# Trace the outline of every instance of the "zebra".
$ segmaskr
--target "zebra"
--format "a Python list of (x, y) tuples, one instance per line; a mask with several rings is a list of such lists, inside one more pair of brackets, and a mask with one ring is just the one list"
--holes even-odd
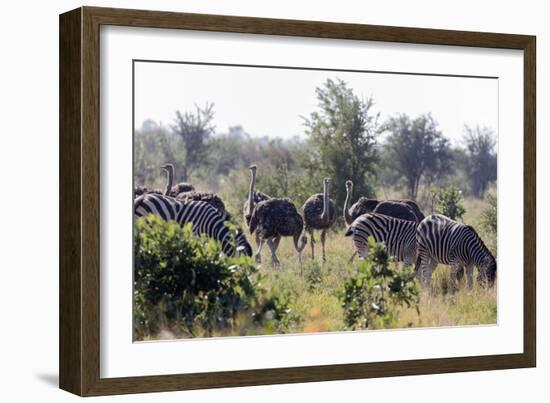
[(471, 226), (454, 221), (443, 215), (435, 214), (427, 217), (418, 225), (416, 236), (418, 247), (418, 257), (415, 269), (419, 278), (425, 287), (429, 286), (432, 274), (438, 263), (451, 266), (451, 288), (455, 290), (457, 277), (462, 268), (466, 266), (468, 285), (470, 289), (473, 284), (473, 266), (477, 266), (479, 270), (478, 280), (481, 284), (485, 279), (489, 286), (493, 286), (496, 276), (497, 265), (494, 257), (476, 232)]
[(396, 262), (402, 261), (406, 265), (412, 265), (416, 260), (417, 251), (416, 244), (416, 234), (417, 222), (395, 218), (393, 217), (375, 213), (367, 213), (358, 217), (347, 229), (345, 236), (352, 236), (355, 247), (360, 257), (365, 258), (368, 256), (369, 246), (368, 239), (371, 235), (378, 242), (383, 242), (389, 255), (393, 257)]
[(225, 224), (224, 216), (208, 203), (200, 201), (185, 200), (181, 200), (168, 196), (145, 193), (134, 200), (134, 212), (135, 216), (140, 217), (149, 214), (153, 214), (157, 215), (166, 221), (170, 220), (175, 221), (182, 226), (188, 223), (192, 223), (192, 229), (194, 234), (199, 235), (203, 234), (221, 242), (223, 252), (229, 256), (234, 256), (241, 251), (248, 256), (252, 256), (252, 249), (245, 236), (239, 228), (235, 238), (237, 246), (235, 251), (232, 235), (229, 228)]

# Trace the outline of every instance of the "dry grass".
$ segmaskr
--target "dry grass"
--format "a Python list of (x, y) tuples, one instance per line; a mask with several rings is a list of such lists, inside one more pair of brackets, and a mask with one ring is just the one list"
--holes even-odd
[[(278, 251), (278, 257), (281, 263), (279, 267), (272, 266), (269, 248), (265, 247), (263, 251), (263, 264), (259, 267), (263, 277), (262, 285), (269, 289), (275, 288), (281, 293), (287, 296), (294, 314), (300, 319), (288, 329), (288, 333), (339, 331), (344, 329), (343, 310), (338, 296), (345, 282), (355, 271), (355, 266), (347, 262), (353, 251), (352, 240), (343, 236), (345, 230), (341, 228), (330, 232), (327, 241), (327, 262), (321, 263), (321, 244), (317, 233), (315, 247), (315, 260), (311, 260), (311, 245), (309, 240), (303, 254), (303, 262), (301, 267), (291, 238), (283, 238)], [(436, 270), (430, 290), (421, 290), (419, 304), (419, 315), (414, 308), (401, 310), (395, 328), (457, 326), (487, 324), (497, 323), (497, 288), (486, 289), (475, 284), (471, 290), (462, 282), (455, 293), (448, 293), (449, 269), (440, 265)], [(215, 336), (235, 336), (278, 333), (276, 329), (257, 329), (245, 318), (240, 318), (232, 329)], [(476, 226), (481, 212), (485, 205), (483, 200), (468, 198), (463, 202), (467, 212), (463, 218), (463, 222)], [(220, 192), (237, 222), (242, 221), (240, 200), (230, 188), (224, 187)], [(166, 328), (154, 338), (174, 338), (185, 337), (172, 328)], [(234, 184), (235, 189), (245, 186), (245, 182), (236, 180)], [(403, 197), (393, 190), (387, 197), (392, 198)], [(430, 210), (423, 206), (426, 214), (431, 214)], [(486, 239), (490, 246), (495, 239)]]
[[(345, 281), (355, 270), (354, 265), (347, 262), (352, 250), (351, 239), (344, 237), (343, 231), (331, 232), (327, 244), (327, 263), (321, 263), (320, 242), (316, 243), (316, 259), (312, 262), (309, 244), (305, 250), (301, 276), (297, 255), (290, 239), (282, 239), (278, 255), (282, 265), (277, 268), (270, 265), (270, 254), (264, 250), (262, 272), (265, 276), (264, 287), (275, 287), (288, 293), (294, 310), (303, 320), (290, 332), (315, 332), (340, 330), (344, 329), (343, 312), (338, 295)], [(400, 312), (396, 327), (400, 328), (411, 327), (430, 327), (487, 324), (496, 323), (497, 313), (496, 289), (487, 289), (474, 284), (473, 288), (469, 290), (464, 281), (460, 283), (458, 291), (454, 293), (448, 293), (449, 269), (440, 265), (434, 274), (430, 290), (421, 290), (419, 308), (420, 316), (414, 308), (405, 309)]]

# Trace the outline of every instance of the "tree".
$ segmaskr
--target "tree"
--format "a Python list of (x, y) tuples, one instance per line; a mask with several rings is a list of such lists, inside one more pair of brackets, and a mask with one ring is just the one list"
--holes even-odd
[(464, 129), (465, 133), (464, 140), (466, 147), (466, 170), (469, 177), (472, 194), (478, 197), (483, 197), (490, 182), (496, 180), (497, 176), (497, 157), (495, 149), (496, 141), (492, 130), (486, 127), (481, 127), (477, 126), (473, 128), (465, 125)]
[(385, 146), (387, 166), (405, 180), (410, 198), (416, 199), (420, 183), (422, 178), (427, 186), (439, 179), (450, 170), (451, 160), (449, 141), (437, 128), (437, 124), (430, 114), (419, 116), (413, 120), (407, 115), (401, 114), (394, 117), (390, 117), (382, 128), (389, 133)]
[(180, 164), (174, 157), (173, 161), (176, 165), (176, 171), (180, 176), (181, 180), (187, 181), (190, 173), (193, 169), (198, 168), (205, 160), (207, 156), (207, 141), (214, 132), (215, 128), (212, 123), (214, 117), (213, 104), (208, 102), (203, 109), (196, 105), (196, 113), (190, 112), (181, 113), (177, 110), (175, 121), (171, 128), (174, 135), (182, 141), (183, 147), (183, 164)]
[(466, 211), (463, 205), (462, 191), (454, 186), (450, 186), (433, 189), (431, 190), (433, 206), (436, 212), (446, 216), (453, 220), (462, 219), (462, 218)]
[(344, 81), (328, 79), (325, 83), (316, 89), (318, 104), (318, 110), (305, 119), (306, 133), (313, 148), (305, 171), (315, 176), (309, 179), (319, 182), (319, 192), (321, 191), (322, 175), (328, 176), (333, 180), (330, 193), (337, 205), (342, 206), (345, 198), (345, 181), (351, 179), (354, 183), (357, 194), (368, 196), (374, 196), (373, 187), (371, 183), (375, 174), (375, 163), (377, 159), (375, 145), (375, 137), (378, 132), (378, 115), (374, 115), (371, 111), (373, 104), (372, 98), (362, 100), (357, 97)]

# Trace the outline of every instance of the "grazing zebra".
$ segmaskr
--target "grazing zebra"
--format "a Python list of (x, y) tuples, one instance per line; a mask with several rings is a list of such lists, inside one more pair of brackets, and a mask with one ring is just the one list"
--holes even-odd
[(473, 265), (477, 266), (479, 270), (478, 281), (487, 280), (489, 286), (493, 286), (496, 276), (497, 265), (494, 257), (476, 232), (471, 226), (454, 221), (442, 215), (435, 214), (427, 217), (418, 225), (416, 236), (418, 247), (418, 258), (415, 270), (425, 286), (429, 286), (432, 274), (438, 263), (451, 266), (451, 287), (455, 290), (457, 275), (460, 269), (466, 267), (468, 286), (472, 288), (473, 278)]
[(236, 255), (236, 251), (241, 251), (248, 256), (252, 256), (252, 249), (244, 234), (239, 230), (235, 238), (237, 246), (237, 250), (235, 250), (230, 230), (225, 224), (224, 216), (208, 203), (200, 201), (180, 200), (167, 196), (155, 194), (144, 194), (135, 199), (134, 204), (134, 214), (138, 217), (144, 216), (148, 214), (154, 214), (160, 216), (164, 221), (172, 220), (177, 222), (182, 226), (190, 222), (192, 226), (193, 233), (197, 235), (206, 235), (221, 242), (223, 252), (227, 255), (232, 256)]
[(413, 221), (405, 220), (375, 213), (368, 213), (359, 216), (348, 228), (344, 236), (352, 236), (355, 247), (360, 257), (364, 258), (368, 257), (369, 247), (368, 239), (371, 235), (378, 242), (383, 242), (389, 255), (393, 257), (397, 261), (401, 261), (408, 265), (412, 265), (416, 260), (416, 231), (417, 223)]

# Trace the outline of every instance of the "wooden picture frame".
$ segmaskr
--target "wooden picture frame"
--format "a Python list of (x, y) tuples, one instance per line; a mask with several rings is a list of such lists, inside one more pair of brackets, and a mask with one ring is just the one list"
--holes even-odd
[[(82, 396), (290, 383), (380, 377), (533, 367), (536, 363), (536, 151), (535, 145), (536, 123), (536, 42), (534, 36), (320, 22), (287, 20), (87, 7), (82, 7), (60, 15), (60, 318), (60, 388)], [(100, 25), (110, 25), (310, 37), (524, 50), (524, 260), (523, 353), (499, 355), (316, 366), (117, 378), (100, 378), (99, 256), (100, 234), (99, 226), (100, 176), (99, 117)]]

